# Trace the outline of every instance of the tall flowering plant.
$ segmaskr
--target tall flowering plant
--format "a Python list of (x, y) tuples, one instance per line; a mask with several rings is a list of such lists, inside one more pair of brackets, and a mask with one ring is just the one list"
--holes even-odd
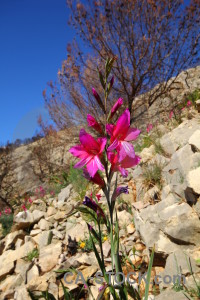
[[(117, 181), (117, 175), (115, 180), (114, 191), (111, 192), (111, 183), (115, 172), (120, 174), (124, 177), (128, 176), (128, 169), (137, 165), (140, 161), (140, 157), (135, 154), (134, 148), (131, 142), (136, 140), (140, 133), (138, 129), (130, 126), (130, 113), (128, 109), (124, 110), (115, 123), (112, 122), (114, 116), (124, 102), (120, 97), (110, 111), (108, 111), (108, 96), (115, 80), (113, 76), (109, 82), (108, 78), (111, 71), (114, 59), (107, 59), (105, 70), (105, 77), (99, 70), (99, 75), (105, 98), (103, 102), (96, 89), (92, 89), (93, 94), (99, 106), (102, 110), (104, 114), (104, 127), (92, 116), (88, 114), (87, 118), (88, 126), (93, 128), (98, 134), (98, 138), (95, 138), (83, 129), (81, 129), (79, 134), (80, 144), (74, 146), (69, 150), (71, 154), (79, 159), (74, 168), (83, 168), (83, 174), (89, 181), (97, 185), (102, 189), (107, 201), (107, 210), (103, 209), (98, 201), (97, 197), (86, 197), (79, 209), (83, 213), (88, 212), (98, 226), (95, 227), (88, 223), (89, 234), (98, 263), (105, 281), (105, 285), (101, 289), (102, 295), (107, 288), (114, 299), (128, 299), (128, 293), (134, 294), (137, 292), (126, 283), (122, 281), (120, 271), (122, 275), (122, 269), (119, 252), (119, 228), (117, 215), (117, 211), (115, 207), (116, 200), (122, 192), (128, 194), (128, 187), (118, 186)], [(110, 282), (106, 271), (105, 264), (102, 241), (102, 230), (103, 226), (106, 228), (108, 237), (110, 235), (112, 267), (114, 274), (118, 274), (118, 281), (122, 284), (115, 285)], [(98, 241), (100, 251), (98, 251), (94, 241)]]

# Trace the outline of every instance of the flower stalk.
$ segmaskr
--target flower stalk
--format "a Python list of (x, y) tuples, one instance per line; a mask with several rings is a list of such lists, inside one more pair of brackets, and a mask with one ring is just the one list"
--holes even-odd
[[(101, 84), (104, 90), (104, 106), (100, 96), (94, 88), (92, 90), (93, 94), (104, 114), (105, 126), (103, 131), (100, 125), (93, 116), (89, 115), (87, 119), (88, 125), (98, 132), (102, 136), (96, 139), (86, 132), (84, 128), (80, 130), (80, 144), (73, 147), (68, 151), (79, 159), (79, 161), (74, 168), (83, 168), (84, 177), (101, 188), (106, 198), (107, 202), (108, 212), (101, 207), (100, 200), (100, 195), (93, 201), (92, 193), (90, 198), (86, 196), (82, 206), (77, 209), (83, 213), (89, 213), (96, 225), (96, 230), (88, 223), (89, 234), (92, 244), (94, 252), (106, 283), (104, 292), (108, 290), (114, 299), (128, 299), (128, 290), (125, 282), (116, 286), (114, 283), (109, 283), (109, 279), (106, 273), (104, 254), (103, 249), (102, 226), (106, 225), (107, 234), (110, 238), (111, 251), (112, 271), (118, 274), (122, 272), (122, 268), (119, 251), (119, 227), (116, 208), (115, 207), (116, 200), (119, 195), (123, 193), (128, 194), (128, 186), (117, 186), (119, 172), (123, 177), (127, 177), (128, 173), (127, 169), (135, 166), (139, 163), (140, 159), (135, 153), (133, 145), (129, 142), (136, 140), (140, 132), (137, 128), (130, 128), (130, 113), (127, 108), (118, 119), (116, 124), (110, 123), (116, 113), (121, 107), (123, 103), (123, 99), (119, 98), (108, 114), (108, 97), (114, 83), (114, 76), (109, 81), (109, 76), (116, 58), (111, 58), (106, 61), (105, 70), (105, 76), (98, 70)], [(111, 185), (114, 173), (116, 173), (114, 191), (111, 193)], [(99, 245), (100, 253), (98, 253), (95, 243), (96, 240)], [(118, 281), (122, 282), (122, 276), (118, 275)], [(102, 177), (102, 172), (104, 172), (106, 180)]]

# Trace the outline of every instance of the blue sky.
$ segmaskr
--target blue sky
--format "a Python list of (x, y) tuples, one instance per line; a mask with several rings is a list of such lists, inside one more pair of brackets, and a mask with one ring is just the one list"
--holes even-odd
[(0, 3), (0, 103), (0, 144), (20, 138), (30, 137), (34, 134), (37, 127), (37, 117), (40, 113), (48, 118), (47, 113), (44, 108), (44, 101), (42, 96), (42, 92), (45, 88), (48, 81), (52, 80), (56, 80), (57, 72), (66, 56), (66, 49), (67, 43), (71, 41), (75, 35), (74, 31), (66, 24), (69, 16), (69, 11), (66, 5), (66, 0), (1, 0)]

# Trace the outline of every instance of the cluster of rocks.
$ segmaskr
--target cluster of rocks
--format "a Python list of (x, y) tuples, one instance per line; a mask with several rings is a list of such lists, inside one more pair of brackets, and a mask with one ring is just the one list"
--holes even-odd
[[(185, 120), (177, 127), (161, 137), (160, 142), (164, 154), (159, 154), (155, 152), (155, 147), (153, 146), (146, 148), (141, 152), (142, 162), (133, 172), (133, 178), (135, 179), (137, 195), (136, 210), (134, 214), (135, 226), (148, 250), (155, 247), (155, 258), (154, 263), (163, 267), (165, 269), (159, 274), (162, 276), (171, 276), (171, 278), (181, 270), (181, 274), (187, 277), (185, 285), (188, 289), (195, 288), (195, 284), (189, 266), (188, 261), (190, 261), (197, 283), (200, 279), (199, 257), (200, 259), (200, 118), (197, 116), (190, 120)], [(143, 185), (143, 166), (154, 165), (160, 165), (162, 169), (162, 189), (160, 190), (155, 186), (147, 191)], [(168, 288), (165, 292), (156, 297), (156, 299), (188, 299), (183, 293), (177, 293), (169, 289), (169, 285), (161, 284), (160, 288)], [(159, 202), (155, 196), (159, 192)], [(159, 129), (163, 129), (162, 125)]]
[[(200, 120), (197, 116), (191, 120), (186, 120), (176, 128), (162, 136), (160, 143), (163, 149), (163, 154), (157, 153), (154, 145), (141, 151), (141, 164), (134, 169), (126, 180), (121, 179), (121, 184), (128, 184), (130, 191), (128, 195), (123, 194), (117, 206), (120, 231), (120, 251), (124, 258), (126, 265), (123, 269), (124, 274), (133, 270), (131, 263), (135, 265), (136, 271), (134, 287), (138, 289), (138, 281), (139, 272), (146, 272), (151, 251), (155, 246), (155, 257), (152, 272), (152, 280), (156, 275), (173, 278), (178, 273), (186, 277), (185, 285), (188, 289), (196, 287), (188, 263), (191, 267), (197, 281), (200, 275), (200, 188)], [(75, 292), (79, 289), (79, 285), (75, 283), (69, 285), (54, 271), (62, 269), (74, 268), (81, 271), (85, 279), (92, 276), (100, 270), (93, 252), (84, 252), (80, 248), (76, 251), (68, 251), (69, 235), (72, 240), (80, 241), (88, 238), (88, 232), (86, 224), (78, 211), (72, 215), (77, 204), (77, 195), (74, 191), (72, 185), (68, 185), (55, 197), (47, 196), (43, 199), (35, 199), (29, 211), (17, 213), (14, 218), (14, 224), (11, 232), (5, 237), (0, 239), (0, 299), (30, 300), (29, 291), (38, 294), (47, 290), (54, 295), (55, 299), (59, 299), (64, 295), (60, 281), (71, 291)], [(162, 167), (162, 189), (155, 185), (149, 188), (144, 185), (143, 166), (157, 164)], [(174, 299), (178, 300), (187, 299), (183, 293), (172, 290), (173, 282), (167, 283), (163, 281), (155, 287), (157, 291), (165, 289), (160, 295), (153, 296), (155, 285), (150, 285), (150, 299)], [(111, 270), (110, 249), (109, 241), (107, 239), (103, 244), (103, 248), (107, 270)], [(91, 290), (96, 300), (99, 286), (95, 282), (91, 281)], [(145, 290), (145, 280), (140, 286), (140, 291)], [(162, 125), (160, 129), (164, 133), (166, 129)], [(106, 202), (103, 196), (101, 200), (102, 205)]]

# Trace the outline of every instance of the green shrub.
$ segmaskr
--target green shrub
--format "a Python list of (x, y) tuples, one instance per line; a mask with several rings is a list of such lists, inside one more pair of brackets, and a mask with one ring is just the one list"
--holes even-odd
[(34, 258), (38, 258), (39, 256), (39, 250), (36, 248), (35, 248), (30, 252), (28, 253), (26, 259), (31, 262), (33, 259)]
[(2, 224), (3, 234), (5, 236), (9, 233), (10, 233), (11, 228), (13, 224), (13, 214), (8, 214), (10, 215), (2, 215), (0, 218), (0, 223)]
[(194, 106), (196, 102), (199, 98), (200, 100), (200, 90), (198, 89), (195, 90), (195, 91), (190, 94), (189, 95), (187, 98), (189, 100), (193, 103)]
[(72, 184), (74, 189), (78, 194), (78, 200), (82, 200), (84, 197), (86, 193), (88, 185), (88, 181), (83, 177), (83, 173), (81, 169), (75, 169), (73, 165), (74, 164), (70, 164), (70, 169), (67, 177), (68, 179), (68, 183), (70, 183)]

